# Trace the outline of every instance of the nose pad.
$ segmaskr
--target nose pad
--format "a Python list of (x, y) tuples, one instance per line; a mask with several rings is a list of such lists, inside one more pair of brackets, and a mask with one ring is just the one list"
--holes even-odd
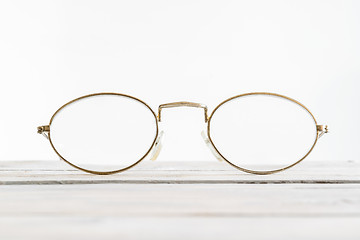
[(220, 162), (224, 160), (223, 159), (217, 152), (211, 143), (208, 137), (203, 130), (201, 133), (201, 135), (205, 143), (208, 147), (213, 155), (214, 155), (216, 159), (220, 161)]
[[(158, 157), (161, 151), (162, 147), (162, 141), (164, 133), (164, 131), (161, 131), (155, 142), (154, 147), (151, 154), (150, 160), (155, 161)], [(221, 161), (219, 162), (223, 161), (223, 159), (216, 151), (210, 141), (208, 137), (203, 130), (201, 133), (201, 135), (205, 143), (217, 160)]]
[(159, 135), (156, 140), (151, 154), (150, 160), (155, 161), (158, 157), (161, 151), (162, 147), (162, 141), (164, 133), (164, 131), (161, 131), (159, 134)]

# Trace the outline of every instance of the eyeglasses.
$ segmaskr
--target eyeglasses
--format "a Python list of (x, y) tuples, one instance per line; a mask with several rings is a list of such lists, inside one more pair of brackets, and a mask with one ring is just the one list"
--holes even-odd
[(293, 99), (279, 94), (263, 92), (255, 92), (238, 95), (227, 99), (219, 104), (208, 117), (208, 109), (206, 105), (192, 102), (176, 102), (159, 105), (157, 115), (146, 103), (139, 99), (128, 95), (116, 93), (96, 93), (77, 98), (60, 107), (52, 116), (48, 125), (38, 127), (38, 133), (44, 135), (49, 141), (53, 149), (62, 160), (76, 168), (89, 173), (102, 175), (118, 173), (134, 167), (149, 155), (152, 160), (156, 159), (161, 149), (161, 140), (164, 132), (159, 130), (159, 126), (163, 119), (163, 109), (178, 107), (202, 108), (204, 112), (205, 129), (202, 133), (205, 142), (217, 159), (228, 163), (238, 169), (248, 173), (265, 175), (282, 171), (299, 163), (310, 154), (319, 138), (328, 131), (327, 125), (318, 125), (314, 116), (304, 105)]

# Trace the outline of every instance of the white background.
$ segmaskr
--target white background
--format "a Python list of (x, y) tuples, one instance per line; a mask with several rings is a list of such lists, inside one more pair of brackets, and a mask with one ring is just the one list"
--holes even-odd
[[(47, 124), (54, 111), (69, 100), (88, 93), (108, 91), (130, 94), (145, 101), (155, 110), (160, 103), (184, 100), (205, 103), (211, 110), (222, 100), (241, 93), (256, 91), (266, 91), (284, 94), (300, 101), (312, 111), (320, 124), (328, 124), (331, 132), (321, 139), (309, 159), (314, 160), (355, 160), (360, 158), (360, 98), (359, 94), (360, 60), (360, 1), (201, 1), (197, 0), (165, 1), (34, 1), (1, 0), (0, 5), (0, 104), (1, 108), (0, 127), (0, 160), (27, 160), (56, 159), (56, 155), (44, 138), (36, 134), (36, 126)], [(198, 109), (179, 109), (165, 111), (163, 117), (167, 123), (163, 151), (158, 160), (214, 160), (204, 145), (200, 136), (203, 113)]]

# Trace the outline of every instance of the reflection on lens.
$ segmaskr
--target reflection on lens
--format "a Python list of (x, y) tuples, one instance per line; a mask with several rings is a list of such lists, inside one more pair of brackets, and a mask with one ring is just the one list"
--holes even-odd
[(101, 94), (82, 98), (67, 105), (56, 112), (51, 121), (50, 128), (50, 137), (52, 144), (55, 149), (64, 159), (78, 167), (88, 170), (104, 172), (115, 171), (128, 167), (136, 163), (146, 155), (152, 146), (157, 134), (157, 127), (156, 116), (148, 106), (138, 100), (126, 96), (115, 94)]
[(304, 108), (300, 105), (284, 97), (274, 95), (258, 94), (244, 95), (227, 101), (221, 105), (214, 111), (210, 119), (209, 126), (209, 136), (216, 148), (223, 157), (236, 166), (253, 171), (270, 171), (277, 170), (292, 165), (304, 157), (312, 148), (317, 139), (316, 122), (312, 115)]

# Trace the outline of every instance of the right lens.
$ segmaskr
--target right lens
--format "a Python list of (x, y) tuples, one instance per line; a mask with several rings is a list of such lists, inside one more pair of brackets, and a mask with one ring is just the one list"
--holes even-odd
[(216, 108), (212, 114), (209, 121), (209, 137), (215, 147), (221, 155), (231, 163), (236, 166), (247, 170), (260, 172), (275, 171), (289, 166), (304, 158), (311, 150), (316, 142), (317, 137), (316, 122), (314, 118), (306, 108), (294, 100), (277, 94), (259, 93), (252, 93), (238, 96), (225, 101)]
[(89, 171), (104, 172), (108, 172), (117, 171), (128, 167), (136, 163), (147, 155), (154, 143), (158, 132), (157, 121), (155, 113), (142, 101), (132, 97), (120, 94), (105, 93), (85, 96), (77, 99), (61, 107), (53, 116), (50, 123), (50, 137), (52, 145), (58, 154), (65, 160), (78, 167)]

